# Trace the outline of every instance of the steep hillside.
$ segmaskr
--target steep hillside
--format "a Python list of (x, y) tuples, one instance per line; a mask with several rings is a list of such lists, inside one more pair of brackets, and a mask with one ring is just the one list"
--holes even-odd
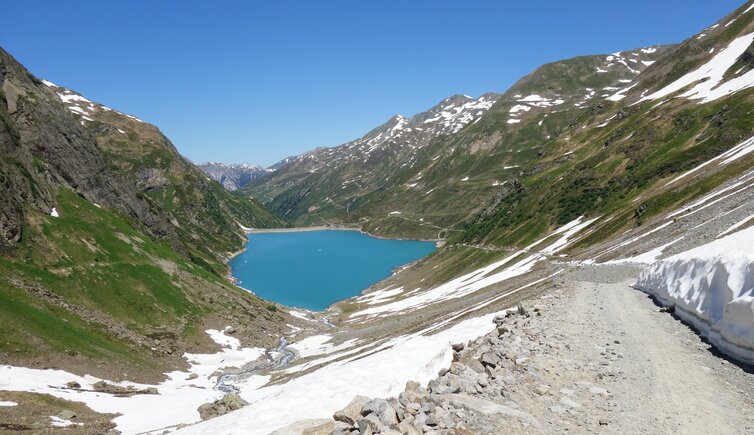
[[(754, 82), (748, 71), (749, 47), (753, 41), (754, 15), (751, 6), (747, 5), (673, 49), (610, 98), (569, 116), (567, 124), (560, 127), (542, 147), (537, 157), (524, 164), (517, 180), (522, 187), (517, 191), (504, 194), (468, 223), (457, 239), (467, 242), (506, 245), (524, 243), (540, 235), (544, 229), (571, 221), (582, 214), (602, 218), (592, 227), (590, 236), (581, 241), (582, 247), (641, 224), (648, 219), (707, 192), (751, 167), (754, 163), (748, 156), (747, 139), (754, 135), (754, 124), (750, 115), (754, 103), (751, 88)], [(715, 158), (736, 147), (727, 158)]]
[(255, 180), (269, 174), (272, 170), (263, 168), (257, 165), (243, 164), (228, 164), (216, 162), (205, 162), (197, 165), (203, 172), (218, 182), (229, 191), (235, 191)]
[(225, 252), (239, 250), (243, 241), (241, 227), (274, 227), (284, 225), (282, 221), (270, 213), (257, 201), (232, 195), (205, 175), (192, 163), (180, 155), (172, 144), (156, 127), (133, 116), (124, 114), (89, 100), (73, 91), (58, 86), (48, 81), (42, 82), (55, 93), (65, 106), (80, 122), (84, 129), (92, 134), (109, 161), (117, 167), (117, 171), (133, 182), (131, 189), (170, 223), (167, 233), (173, 247), (202, 264), (207, 263), (218, 273), (225, 270), (221, 265), (214, 264)]
[(248, 340), (272, 341), (268, 332), (280, 329), (281, 317), (256, 298), (227, 284), (224, 256), (242, 246), (243, 232), (240, 226), (280, 225), (280, 221), (251, 199), (234, 197), (184, 159), (155, 127), (90, 101), (66, 89), (38, 80), (4, 51), (0, 51), (0, 175), (3, 201), (0, 205), (0, 356), (5, 363), (64, 367), (75, 372), (101, 373), (116, 379), (126, 377), (154, 378), (172, 364), (186, 364), (179, 356), (183, 350), (211, 345), (201, 328), (231, 321), (248, 332)]

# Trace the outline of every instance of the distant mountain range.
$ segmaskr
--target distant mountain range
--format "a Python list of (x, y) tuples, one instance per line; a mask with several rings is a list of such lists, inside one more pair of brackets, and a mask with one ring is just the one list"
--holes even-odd
[(235, 191), (248, 184), (274, 171), (271, 169), (267, 169), (260, 166), (245, 163), (241, 164), (229, 164), (217, 162), (206, 162), (197, 165), (203, 172), (218, 182), (229, 191)]

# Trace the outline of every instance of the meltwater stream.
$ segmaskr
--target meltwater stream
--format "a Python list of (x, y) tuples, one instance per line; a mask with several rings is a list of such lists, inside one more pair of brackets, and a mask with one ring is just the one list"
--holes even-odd
[(235, 370), (227, 371), (219, 377), (213, 389), (227, 393), (238, 393), (239, 389), (233, 384), (239, 381), (247, 379), (263, 370), (271, 370), (283, 368), (289, 364), (294, 359), (295, 355), (292, 351), (287, 349), (289, 343), (284, 337), (280, 337), (277, 348), (273, 350), (268, 349), (265, 353), (267, 360), (260, 363), (253, 364), (248, 367)]
[(357, 231), (320, 230), (310, 231), (271, 233), (250, 233), (245, 251), (230, 261), (233, 274), (241, 286), (268, 300), (289, 306), (319, 311), (338, 301), (359, 295), (367, 287), (388, 277), (394, 269), (422, 258), (435, 250), (435, 243), (422, 241), (378, 239)]

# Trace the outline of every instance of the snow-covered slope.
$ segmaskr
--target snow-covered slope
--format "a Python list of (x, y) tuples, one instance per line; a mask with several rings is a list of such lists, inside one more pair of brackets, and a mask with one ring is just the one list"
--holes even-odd
[(663, 305), (675, 307), (675, 313), (698, 329), (720, 350), (738, 359), (754, 364), (754, 252), (751, 248), (754, 244), (754, 228), (749, 228), (697, 248), (667, 258), (652, 265), (640, 274), (635, 287), (656, 297)]
[(726, 73), (737, 63), (743, 54), (747, 51), (754, 41), (754, 33), (750, 33), (735, 39), (706, 63), (659, 90), (642, 98), (640, 101), (661, 99), (694, 85), (678, 97), (697, 100), (701, 103), (709, 102), (748, 88), (754, 86), (754, 70), (749, 70), (742, 74), (746, 66), (741, 65), (738, 70), (733, 72), (732, 77), (725, 77)]

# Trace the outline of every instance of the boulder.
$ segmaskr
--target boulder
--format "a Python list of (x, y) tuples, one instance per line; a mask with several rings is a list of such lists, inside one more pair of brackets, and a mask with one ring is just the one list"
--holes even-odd
[(479, 362), (486, 367), (496, 367), (500, 363), (501, 359), (496, 352), (489, 351), (484, 353), (480, 358)]
[(423, 432), (423, 428), (426, 424), (427, 420), (427, 415), (422, 412), (420, 412), (415, 416), (413, 422), (412, 420), (412, 425), (421, 432)]
[(364, 405), (370, 401), (370, 398), (363, 396), (355, 396), (349, 404), (344, 408), (334, 413), (333, 418), (334, 420), (345, 423), (355, 427), (357, 419), (361, 417), (361, 412)]
[(361, 434), (370, 433), (378, 433), (385, 429), (385, 425), (381, 422), (377, 415), (372, 412), (364, 417), (358, 419), (357, 426)]
[(485, 373), (485, 367), (478, 360), (474, 358), (470, 352), (467, 352), (462, 355), (458, 362), (459, 363), (464, 365), (468, 367), (475, 372), (480, 373)]
[(407, 413), (412, 415), (416, 415), (421, 409), (421, 407), (419, 403), (410, 403), (405, 406), (405, 408)]
[(415, 381), (408, 381), (406, 384), (404, 391), (409, 392), (416, 392), (418, 388), (420, 388), (421, 387), (419, 383)]
[(412, 423), (413, 423), (413, 418), (410, 420), (405, 420), (398, 425), (398, 429), (402, 434), (407, 435), (418, 435), (422, 433), (414, 427)]
[(463, 409), (467, 411), (488, 415), (494, 415), (500, 418), (514, 418), (527, 423), (533, 423), (536, 421), (530, 414), (475, 396), (471, 396), (463, 394), (455, 394), (457, 395), (443, 396), (441, 395), (433, 396), (432, 400), (440, 406), (451, 408)]
[(341, 422), (336, 422), (336, 426), (331, 435), (345, 435), (358, 434), (358, 430), (353, 428), (353, 427)]
[(463, 343), (455, 343), (451, 345), (452, 350), (456, 352), (460, 352), (465, 348), (465, 344)]
[(398, 397), (398, 401), (404, 406), (408, 406), (409, 404), (414, 403), (419, 401), (419, 397), (416, 393), (409, 391), (405, 391), (400, 393)]
[(395, 409), (389, 404), (387, 400), (381, 399), (373, 399), (365, 404), (361, 411), (361, 416), (366, 416), (373, 415), (386, 426), (397, 425), (398, 421)]
[(238, 409), (249, 404), (237, 394), (228, 394), (211, 403), (206, 403), (198, 407), (198, 411), (202, 419), (204, 420), (219, 416)]
[[(336, 432), (340, 427), (338, 425), (343, 425), (345, 424), (326, 419), (308, 419), (295, 422), (273, 432), (269, 435), (329, 435)], [(352, 428), (348, 425), (348, 431), (343, 432), (343, 435), (350, 434)]]
[(76, 418), (77, 416), (75, 412), (71, 410), (63, 410), (57, 414), (57, 417), (64, 420), (71, 420)]

